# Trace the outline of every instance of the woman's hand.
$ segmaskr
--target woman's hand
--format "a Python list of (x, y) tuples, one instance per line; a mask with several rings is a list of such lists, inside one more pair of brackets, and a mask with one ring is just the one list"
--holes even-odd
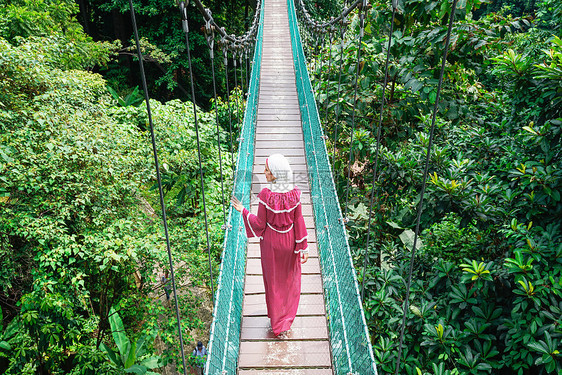
[(231, 199), (231, 203), (234, 208), (235, 209), (239, 212), (243, 212), (242, 211), (244, 207), (240, 201), (234, 196), (232, 196)]
[(307, 262), (309, 256), (308, 252), (301, 252), (301, 264), (303, 264)]

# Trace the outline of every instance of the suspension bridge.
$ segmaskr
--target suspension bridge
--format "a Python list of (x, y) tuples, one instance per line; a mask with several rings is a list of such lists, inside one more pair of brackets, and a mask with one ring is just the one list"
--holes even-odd
[[(377, 370), (362, 305), (362, 299), (347, 239), (345, 226), (348, 202), (349, 182), (348, 178), (343, 215), (336, 191), (322, 127), (307, 66), (295, 4), (299, 6), (300, 23), (313, 29), (318, 41), (326, 36), (321, 34), (329, 30), (331, 60), (332, 36), (338, 23), (342, 41), (347, 17), (354, 9), (358, 9), (360, 24), (358, 40), (355, 88), (356, 101), (364, 22), (367, 0), (355, 0), (339, 16), (324, 23), (318, 23), (311, 18), (301, 0), (258, 0), (253, 23), (247, 33), (240, 37), (229, 35), (215, 23), (210, 12), (199, 0), (194, 0), (205, 19), (205, 33), (210, 50), (213, 78), (215, 83), (214, 38), (218, 32), (224, 55), (225, 72), (228, 78), (228, 51), (232, 54), (235, 82), (238, 87), (237, 60), (240, 64), (240, 84), (244, 87), (243, 60), (245, 56), (247, 99), (239, 142), (232, 194), (255, 213), (258, 203), (254, 198), (266, 184), (263, 174), (266, 156), (279, 152), (288, 157), (295, 173), (295, 183), (302, 191), (302, 206), (309, 237), (310, 259), (303, 267), (300, 304), (292, 329), (276, 338), (269, 327), (259, 254), (259, 242), (247, 240), (241, 215), (233, 209), (224, 210), (225, 236), (217, 291), (212, 290), (214, 300), (213, 319), (205, 369), (205, 375), (241, 374), (298, 375), (377, 375)], [(415, 233), (403, 311), (402, 329), (395, 375), (399, 372), (406, 314), (422, 205), (428, 173), (428, 166), (439, 97), (457, 0), (453, 0), (432, 121)], [(167, 230), (165, 210), (155, 139), (132, 0), (129, 0), (149, 119), (174, 296), (176, 292), (174, 270)], [(382, 117), (391, 44), (397, 1), (393, 0), (379, 122), (377, 130), (377, 149), (373, 174), (373, 183), (377, 176)], [(185, 2), (179, 2), (190, 65), (189, 32)], [(175, 301), (184, 374), (187, 370), (177, 297)], [(371, 194), (367, 232), (369, 237), (374, 193), (374, 188)], [(200, 167), (203, 207), (207, 227), (203, 175)], [(195, 122), (200, 165), (201, 158), (197, 117), (194, 103)], [(251, 46), (254, 50), (250, 75), (248, 59)], [(190, 69), (192, 100), (195, 104), (192, 69)], [(355, 104), (351, 122), (351, 138), (355, 123)], [(207, 228), (207, 248), (210, 246)]]
[(279, 152), (288, 157), (293, 167), (297, 186), (303, 191), (302, 201), (311, 252), (309, 261), (303, 267), (301, 300), (293, 328), (283, 338), (275, 338), (269, 328), (259, 256), (259, 243), (251, 241), (247, 247), (242, 223), (237, 213), (230, 212), (231, 229), (226, 233), (225, 248), (213, 321), (206, 374), (305, 374), (324, 375), (336, 373), (376, 374), (376, 368), (366, 327), (349, 249), (345, 236), (344, 222), (338, 204), (321, 127), (307, 71), (293, 3), (285, 0), (268, 0), (263, 2), (262, 18), (254, 58), (242, 138), (239, 149), (238, 170), (234, 191), (247, 204), (251, 204), (253, 212), (257, 212), (257, 203), (251, 200), (265, 185), (264, 180), (243, 178), (251, 171), (252, 176), (260, 176), (264, 170), (265, 158), (272, 153)]

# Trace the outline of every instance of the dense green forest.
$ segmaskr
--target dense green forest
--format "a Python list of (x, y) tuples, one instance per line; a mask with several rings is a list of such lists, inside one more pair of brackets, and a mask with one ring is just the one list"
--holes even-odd
[[(147, 112), (139, 86), (138, 62), (133, 56), (130, 22), (126, 2), (55, 0), (0, 1), (0, 312), (0, 374), (121, 374), (125, 369), (143, 372), (176, 362), (179, 358), (175, 312), (164, 302), (162, 278), (169, 267), (161, 222), (155, 171), (148, 131)], [(150, 85), (151, 103), (168, 214), (171, 244), (176, 266), (184, 340), (188, 351), (199, 338), (206, 341), (210, 324), (211, 287), (201, 198), (193, 106), (177, 88), (187, 82), (185, 45), (176, 5), (157, 1), (137, 8)], [(212, 270), (216, 280), (221, 249), (223, 216), (215, 108), (222, 123), (219, 134), (226, 189), (230, 172), (228, 108), (224, 102), (210, 103), (207, 76), (200, 78), (198, 104), (209, 109), (198, 114), (210, 231)], [(208, 64), (208, 51), (194, 46), (195, 71)], [(163, 11), (175, 24), (160, 23)], [(113, 34), (110, 25), (120, 25), (122, 34)], [(219, 19), (230, 10), (223, 1), (223, 14), (216, 12)], [(175, 34), (163, 28), (180, 26)], [(88, 6), (89, 12), (79, 12), (79, 6)], [(189, 14), (199, 18), (194, 7)], [(245, 26), (242, 12), (240, 31)], [(163, 33), (174, 39), (160, 39)]]
[[(126, 0), (0, 0), (0, 374), (91, 374), (146, 373), (179, 361), (175, 315), (164, 301), (161, 279), (168, 266), (143, 96)], [(459, 1), (441, 97), (413, 276), (400, 374), (562, 374), (562, 145), (562, 2), (555, 0)], [(351, 176), (349, 237), (360, 282), (365, 281), (364, 307), (380, 374), (394, 373), (417, 206), (450, 4), (447, 0), (400, 0), (394, 30), (383, 120), (378, 179), (372, 182), (378, 120), (391, 13), (390, 2), (375, 1), (367, 8), (353, 142), (350, 147), (357, 49), (358, 14), (352, 13), (341, 53), (339, 41), (323, 44), (317, 59), (313, 45), (307, 53), (330, 150), (335, 149), (336, 180), (343, 203), (348, 172)], [(135, 3), (148, 78), (178, 282), (184, 340), (189, 348), (208, 333), (211, 290), (204, 226), (185, 41), (175, 1), (142, 0)], [(189, 9), (196, 97), (201, 134), (207, 205), (210, 224), (212, 271), (216, 279), (223, 236), (219, 147), (225, 172), (232, 167), (228, 118), (238, 113), (221, 100), (214, 104), (208, 50), (201, 28), (204, 21), (192, 3)], [(230, 34), (243, 34), (253, 15), (255, 0), (208, 1), (204, 3)], [(307, 8), (320, 20), (337, 15), (345, 2), (306, 0)], [(223, 98), (234, 85), (234, 71), (225, 76), (222, 59), (217, 59), (218, 92)], [(370, 244), (365, 244), (371, 190), (376, 190)], [(243, 101), (240, 89), (231, 93), (230, 106)], [(337, 93), (340, 55), (343, 59), (341, 93)], [(219, 116), (220, 146), (217, 142), (215, 110)], [(361, 274), (366, 249), (368, 262), (366, 275)], [(352, 169), (346, 169), (351, 148)], [(227, 192), (231, 182), (224, 172)]]
[[(562, 374), (562, 179), (562, 3), (555, 1), (517, 1), (485, 2), (477, 0), (458, 2), (437, 117), (434, 145), (430, 151), (429, 178), (422, 211), (420, 234), (414, 265), (400, 374)], [(336, 143), (335, 168), (342, 205), (346, 195), (347, 177), (351, 176), (349, 237), (360, 282), (365, 281), (364, 308), (380, 373), (395, 373), (404, 300), (430, 128), (451, 1), (399, 1), (391, 46), (386, 98), (382, 118), (379, 172), (373, 185), (373, 173), (391, 10), (389, 2), (373, 1), (368, 9), (360, 63), (353, 143), (350, 147), (357, 57), (358, 16), (352, 18), (344, 41), (342, 62), (339, 42), (324, 44), (318, 60), (312, 35), (309, 52), (321, 118), (327, 118), (328, 149), (333, 150), (336, 127), (339, 133)], [(371, 190), (375, 188), (370, 244), (366, 243)], [(366, 275), (361, 275), (366, 250), (368, 263)], [(335, 14), (316, 11), (319, 20)], [(340, 61), (342, 65), (341, 94), (338, 89)], [(347, 168), (351, 150), (351, 171)]]

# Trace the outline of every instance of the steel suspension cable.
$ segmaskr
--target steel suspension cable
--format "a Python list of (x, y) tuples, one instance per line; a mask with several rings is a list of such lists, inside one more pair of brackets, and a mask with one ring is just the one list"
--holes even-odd
[(422, 188), (420, 195), (420, 199), (417, 210), (416, 226), (410, 261), (410, 265), (406, 290), (406, 294), (403, 307), (403, 315), (401, 327), (399, 348), (395, 371), (395, 375), (398, 375), (401, 358), (404, 336), (406, 318), (406, 314), (409, 307), (409, 299), (412, 277), (416, 246), (419, 234), (421, 216), (423, 209), (423, 201), (426, 188), (430, 157), (433, 144), (434, 133), (440, 95), (443, 79), (450, 40), (457, 3), (458, 0), (453, 0), (444, 49), (436, 96), (432, 116), (429, 139), (425, 161)]
[[(325, 101), (324, 118), (324, 124), (327, 124), (328, 114), (328, 108), (329, 100), (328, 102), (329, 85), (331, 72), (332, 60), (332, 44), (333, 42), (332, 27), (330, 27), (329, 36), (329, 60), (326, 82), (326, 86), (325, 93), (326, 97)], [(335, 155), (334, 153), (334, 157), (335, 159)]]
[(248, 49), (246, 48), (244, 48), (244, 55), (246, 58), (245, 67), (246, 65), (246, 88), (247, 88), (246, 92), (249, 93), (250, 91), (250, 81), (248, 77), (248, 72), (250, 69), (250, 64), (248, 64)]
[(136, 47), (138, 56), (142, 82), (146, 104), (150, 130), (153, 154), (157, 178), (163, 225), (166, 242), (172, 287), (174, 295), (175, 308), (182, 361), (184, 375), (187, 375), (187, 371), (181, 323), (176, 285), (175, 276), (168, 229), (165, 203), (159, 163), (155, 135), (150, 105), (146, 78), (137, 25), (133, 2), (129, 0), (129, 4)]
[(190, 73), (190, 77), (192, 100), (196, 133), (199, 164), (200, 179), (205, 226), (209, 267), (210, 277), (210, 283), (212, 295), (213, 305), (215, 297), (214, 292), (214, 285), (212, 267), (210, 243), (208, 223), (205, 196), (205, 190), (201, 154), (201, 153), (198, 118), (197, 115), (197, 110), (195, 102), (195, 93), (193, 75), (193, 71), (191, 62), (191, 58), (188, 28), (187, 11), (185, 2), (181, 1), (179, 5), (182, 19), (182, 25), (186, 40), (186, 46), (188, 58), (188, 64)]
[[(223, 226), (227, 225), (226, 211), (225, 204), (224, 191), (224, 187), (222, 161), (221, 145), (220, 138), (220, 130), (218, 112), (217, 92), (216, 87), (215, 65), (214, 62), (214, 28), (209, 21), (206, 21), (205, 26), (205, 37), (209, 48), (211, 63), (212, 72), (213, 90), (215, 106), (215, 118), (217, 133), (217, 143), (219, 158), (220, 173), (221, 191), (221, 199), (223, 214)], [(210, 14), (211, 12), (209, 9), (208, 11)]]
[(226, 99), (228, 111), (229, 121), (229, 127), (230, 149), (231, 161), (232, 175), (232, 179), (234, 182), (235, 165), (233, 157), (234, 152), (233, 148), (232, 127), (232, 113), (230, 103), (229, 79), (228, 74), (228, 53), (226, 47), (223, 51), (224, 58), (226, 89)]
[(351, 130), (349, 151), (348, 164), (348, 169), (346, 185), (345, 211), (344, 215), (344, 219), (347, 220), (347, 216), (349, 200), (349, 195), (351, 172), (351, 162), (353, 154), (353, 145), (355, 125), (355, 119), (357, 100), (357, 96), (361, 54), (362, 40), (364, 33), (364, 15), (361, 11), (367, 12), (367, 0), (364, 0), (363, 4), (360, 10), (360, 29), (358, 45), (357, 58), (357, 63), (354, 87), (355, 85), (354, 94), (354, 98), (352, 112), (352, 125)]
[(236, 123), (238, 127), (242, 127), (240, 126), (239, 105), (239, 100), (238, 96), (239, 96), (236, 91), (240, 89), (238, 88), (237, 73), (237, 61), (236, 59), (237, 55), (235, 51), (232, 53), (234, 54), (233, 59), (234, 72), (235, 80), (235, 87), (234, 89), (235, 93), (236, 113)]
[(317, 30), (316, 32), (315, 47), (315, 53), (316, 55), (314, 61), (314, 68), (313, 72), (314, 72), (313, 76), (315, 80), (320, 80), (321, 70), (320, 55), (321, 47), (323, 43), (323, 39), (321, 30)]
[(240, 77), (242, 96), (244, 92), (244, 76), (245, 76), (243, 72), (244, 71), (243, 66), (243, 54), (241, 50), (239, 55), (240, 73)]
[(210, 22), (216, 29), (223, 39), (228, 40), (230, 43), (242, 45), (246, 45), (251, 42), (252, 38), (256, 35), (258, 30), (259, 16), (260, 12), (258, 8), (261, 7), (261, 3), (258, 0), (257, 6), (252, 23), (251, 27), (241, 36), (230, 35), (226, 33), (224, 27), (219, 27), (214, 20), (210, 12), (205, 7), (200, 0), (193, 0), (196, 6), (204, 18), (204, 20)]
[[(377, 129), (376, 141), (375, 164), (373, 174), (372, 190), (371, 192), (369, 208), (369, 213), (364, 261), (362, 274), (363, 276), (361, 286), (361, 300), (364, 300), (364, 285), (366, 277), (366, 268), (368, 261), (368, 251), (370, 239), (370, 234), (372, 215), (372, 209), (374, 197), (376, 180), (377, 180), (381, 138), (383, 113), (385, 101), (385, 93), (388, 81), (388, 70), (392, 37), (397, 7), (397, 0), (392, 0), (392, 16), (390, 26), (389, 38), (387, 48), (384, 75), (384, 81), (382, 89), (382, 95), (381, 104), (379, 112), (379, 119)], [(376, 212), (378, 212), (380, 207), (380, 199), (377, 199), (377, 203)]]
[(341, 86), (341, 82), (343, 66), (343, 58), (345, 30), (346, 19), (345, 18), (341, 20), (340, 29), (340, 59), (338, 81), (337, 91), (336, 106), (335, 113), (336, 111), (335, 125), (334, 136), (332, 170), (334, 171), (335, 185), (337, 186), (338, 179), (338, 175), (335, 168), (336, 154), (338, 134), (338, 127), (340, 111), (340, 102)]
[[(295, 0), (298, 1), (299, 9), (305, 20), (308, 25), (312, 27), (317, 27), (324, 28), (328, 26), (334, 25), (344, 19), (356, 8), (360, 6), (363, 2), (363, 0), (355, 0), (349, 7), (344, 9), (336, 18), (333, 18), (329, 21), (321, 23), (316, 21), (312, 19), (305, 6), (303, 0)], [(345, 1), (343, 6), (347, 6), (347, 1)]]

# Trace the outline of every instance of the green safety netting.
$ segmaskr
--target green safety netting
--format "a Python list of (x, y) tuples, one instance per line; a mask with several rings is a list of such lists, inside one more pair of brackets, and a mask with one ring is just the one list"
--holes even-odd
[(353, 374), (362, 375), (377, 374), (374, 358), (361, 302), (357, 280), (346, 235), (346, 231), (332, 175), (323, 133), (302, 47), (294, 4), (294, 0), (288, 0), (289, 21), (296, 77), (296, 81), (300, 107), (312, 200), (314, 209), (318, 249), (321, 263), (334, 370), (336, 374)]
[[(240, 342), (240, 334), (244, 289), (247, 238), (244, 229), (242, 215), (230, 208), (227, 223), (217, 290), (213, 314), (213, 319), (208, 347), (208, 355), (205, 370), (206, 375), (236, 375)], [(248, 95), (239, 144), (239, 150), (234, 181), (233, 194), (241, 200), (245, 206), (249, 208), (254, 152), (254, 137), (258, 99), (259, 83), (261, 68), (261, 60), (263, 25), (263, 5), (262, 7), (259, 29), (256, 40)]]

